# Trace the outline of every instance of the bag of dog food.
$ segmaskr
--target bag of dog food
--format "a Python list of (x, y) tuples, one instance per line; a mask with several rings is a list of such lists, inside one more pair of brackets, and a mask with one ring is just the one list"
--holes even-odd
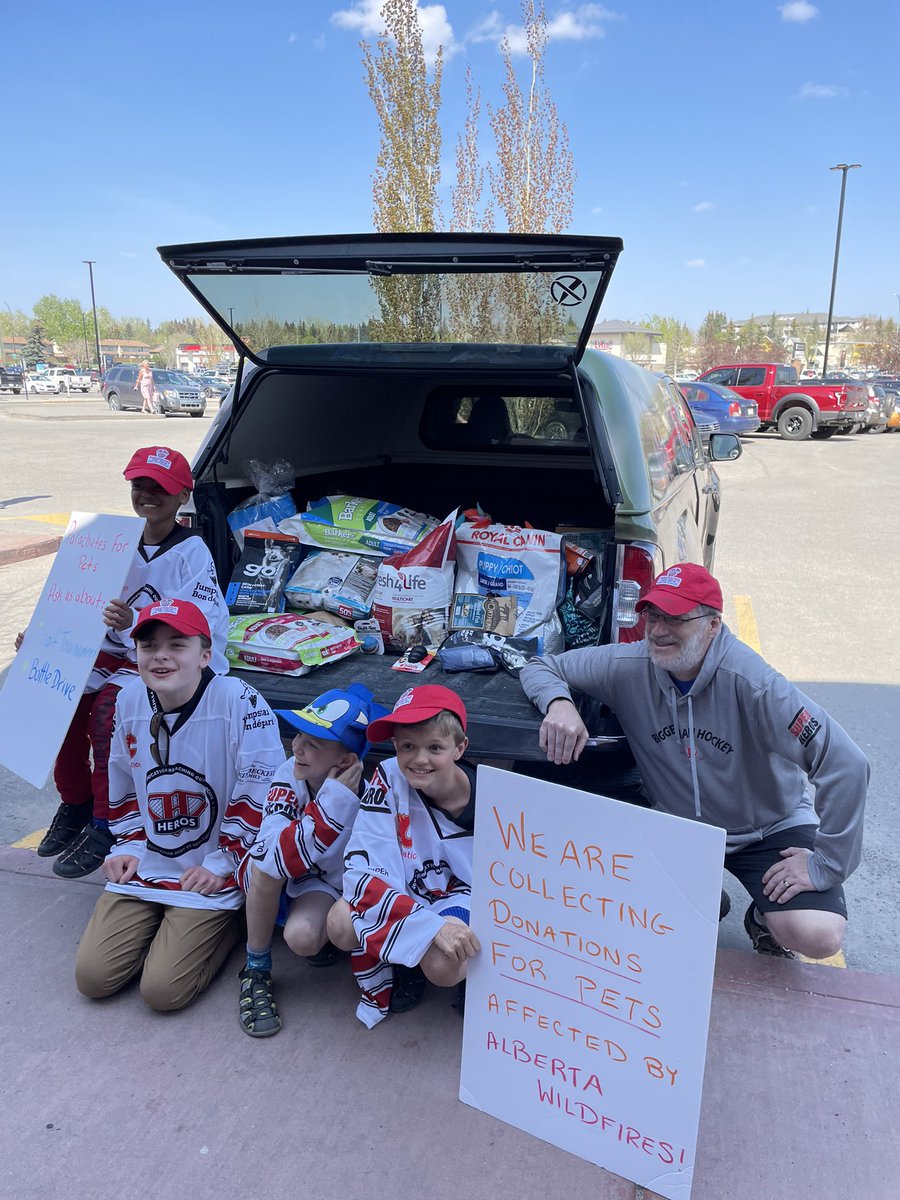
[(415, 547), (404, 553), (381, 560), (372, 597), (373, 615), (378, 622), (388, 649), (402, 652), (411, 645), (437, 646), (443, 641), (449, 627), (449, 611), (454, 589), (454, 566), (456, 553), (455, 528), (458, 509), (454, 511)]
[[(514, 633), (517, 638), (537, 638), (540, 654), (560, 652), (564, 647), (562, 628), (556, 609), (563, 596), (562, 586), (565, 578), (565, 561), (561, 553), (561, 535), (549, 531), (475, 521), (464, 523), (457, 532), (457, 578), (453, 620), (455, 628), (476, 628), (495, 633)], [(472, 598), (477, 596), (485, 597), (481, 612)]]
[(240, 668), (291, 676), (301, 676), (328, 662), (335, 661), (359, 650), (360, 640), (352, 629), (310, 619), (294, 614), (285, 613), (274, 617), (262, 614), (230, 618), (225, 655), (230, 664)]
[(296, 513), (296, 506), (289, 492), (294, 483), (295, 471), (292, 465), (283, 459), (268, 464), (256, 459), (243, 462), (243, 469), (250, 481), (257, 489), (257, 493), (237, 506), (227, 517), (227, 522), (238, 545), (239, 549), (243, 550), (245, 533), (250, 528), (276, 530), (278, 522)]
[(325, 496), (307, 506), (307, 511), (280, 523), (279, 529), (295, 536), (303, 543), (327, 549), (350, 551), (366, 554), (387, 555), (404, 552), (416, 544), (439, 523), (434, 518), (388, 502), (352, 496)]
[(378, 568), (382, 560), (374, 556), (324, 550), (310, 552), (284, 587), (285, 602), (292, 608), (307, 609), (321, 608), (350, 620), (363, 619), (371, 614), (371, 595), (375, 585)]
[(283, 592), (287, 582), (295, 571), (304, 552), (304, 548), (296, 539), (283, 534), (248, 529), (244, 531), (244, 548), (225, 593), (227, 607), (232, 614), (283, 612), (285, 605)]

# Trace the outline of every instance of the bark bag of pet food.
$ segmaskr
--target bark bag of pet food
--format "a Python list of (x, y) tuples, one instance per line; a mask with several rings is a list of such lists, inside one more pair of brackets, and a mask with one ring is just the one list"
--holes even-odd
[(439, 523), (435, 518), (388, 502), (346, 495), (324, 497), (309, 504), (305, 512), (280, 523), (278, 529), (296, 536), (302, 543), (326, 549), (348, 551), (365, 554), (387, 555), (404, 552), (414, 546)]
[[(501, 620), (506, 631), (514, 615), (514, 635), (519, 638), (537, 638), (540, 654), (557, 653), (564, 649), (562, 628), (556, 609), (564, 594), (565, 562), (561, 552), (561, 534), (527, 527), (468, 521), (457, 530), (457, 595), (470, 603), (456, 605), (456, 611), (469, 612), (472, 596), (481, 595), (492, 612), (479, 627), (499, 632)], [(499, 610), (494, 620), (493, 609)]]
[(451, 514), (416, 546), (404, 553), (381, 560), (372, 597), (373, 617), (377, 620), (388, 649), (401, 652), (411, 645), (438, 646), (446, 635), (449, 627), (449, 610), (454, 590), (454, 569), (456, 553), (455, 528), (458, 509)]

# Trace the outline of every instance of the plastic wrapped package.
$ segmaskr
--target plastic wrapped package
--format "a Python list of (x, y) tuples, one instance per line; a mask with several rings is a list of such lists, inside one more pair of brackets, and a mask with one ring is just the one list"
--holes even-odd
[(269, 463), (254, 459), (243, 463), (244, 473), (257, 490), (256, 494), (235, 507), (226, 519), (240, 550), (243, 550), (245, 532), (252, 527), (270, 531), (277, 530), (278, 523), (296, 513), (296, 506), (290, 493), (295, 477), (295, 468), (284, 459)]
[(275, 616), (255, 615), (230, 618), (226, 656), (231, 666), (282, 675), (301, 676), (328, 662), (335, 661), (359, 650), (360, 640), (352, 629), (314, 620), (290, 612)]
[(307, 556), (285, 586), (284, 593), (285, 601), (290, 608), (307, 609), (321, 608), (350, 620), (363, 619), (371, 614), (371, 597), (381, 559), (373, 556), (339, 551), (312, 550)]

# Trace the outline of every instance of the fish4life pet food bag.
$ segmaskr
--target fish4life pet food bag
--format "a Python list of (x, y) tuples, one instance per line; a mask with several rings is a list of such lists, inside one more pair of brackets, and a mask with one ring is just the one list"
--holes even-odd
[(387, 649), (403, 651), (412, 644), (438, 646), (447, 634), (449, 621), (449, 609), (454, 592), (455, 526), (457, 514), (456, 509), (416, 546), (403, 554), (394, 555), (380, 561), (375, 587), (372, 594), (373, 616), (377, 620)]
[(564, 648), (562, 628), (556, 609), (561, 600), (564, 577), (564, 562), (561, 552), (561, 535), (548, 531), (524, 527), (474, 522), (467, 522), (457, 530), (457, 595), (478, 595), (497, 598), (503, 606), (515, 602), (515, 637), (538, 639), (538, 653), (558, 653)]

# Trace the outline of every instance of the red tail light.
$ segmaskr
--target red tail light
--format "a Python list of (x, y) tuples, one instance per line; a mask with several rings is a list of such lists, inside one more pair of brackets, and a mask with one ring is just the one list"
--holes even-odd
[(613, 639), (620, 643), (640, 641), (644, 638), (644, 620), (635, 610), (636, 603), (649, 588), (656, 573), (654, 553), (651, 549), (635, 544), (628, 544), (620, 551), (620, 568), (613, 620)]
[(739, 402), (731, 402), (729, 405), (729, 415), (732, 417), (739, 417), (741, 414), (741, 407)]

